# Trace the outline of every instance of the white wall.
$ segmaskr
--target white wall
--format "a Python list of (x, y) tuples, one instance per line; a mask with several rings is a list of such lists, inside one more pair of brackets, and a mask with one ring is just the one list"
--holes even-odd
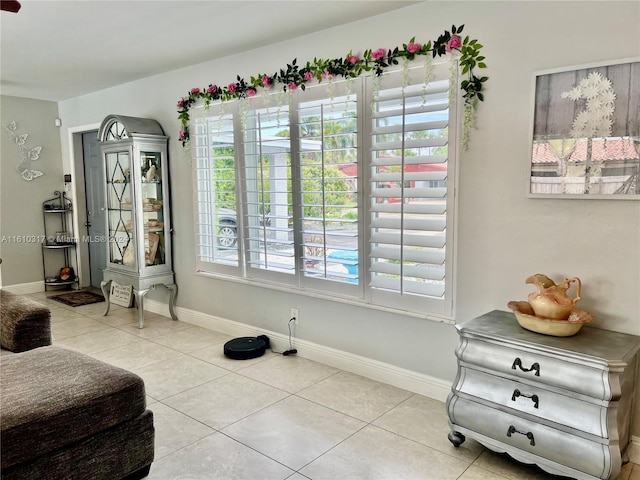
[[(632, 2), (426, 2), (395, 12), (273, 46), (163, 74), (59, 103), (63, 126), (95, 124), (111, 113), (155, 118), (172, 138), (170, 148), (175, 236), (174, 266), (179, 287), (178, 305), (285, 334), (289, 307), (298, 307), (302, 318), (297, 331), (299, 338), (451, 381), (456, 371), (454, 351), (458, 339), (454, 327), (450, 325), (197, 276), (194, 264), (194, 233), (191, 166), (184, 158), (176, 135), (179, 129), (175, 104), (191, 87), (232, 82), (237, 74), (248, 77), (259, 72), (276, 70), (297, 56), (299, 64), (316, 57), (340, 57), (351, 51), (400, 45), (415, 35), (419, 43), (434, 38), (453, 24), (466, 23), (465, 33), (481, 41), (488, 62), (486, 100), (479, 108), (469, 150), (462, 155), (460, 166), (456, 322), (463, 322), (492, 309), (506, 309), (507, 301), (525, 299), (532, 287), (523, 282), (528, 275), (542, 271), (556, 279), (578, 275), (584, 282), (582, 307), (596, 314), (597, 326), (640, 335), (640, 202), (628, 201), (529, 199), (525, 197), (532, 108), (532, 78), (535, 71), (640, 55), (640, 3)], [(68, 159), (67, 132), (62, 132), (63, 158)], [(636, 422), (636, 435), (640, 434), (640, 414)]]

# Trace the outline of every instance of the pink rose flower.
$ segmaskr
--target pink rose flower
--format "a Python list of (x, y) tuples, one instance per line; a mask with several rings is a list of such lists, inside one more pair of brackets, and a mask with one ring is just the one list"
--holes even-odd
[(331, 74), (325, 71), (326, 72), (323, 72), (321, 76), (323, 80), (324, 79), (329, 79), (333, 77)]
[(193, 94), (197, 94), (200, 93), (200, 89), (197, 87), (195, 87), (191, 89), (191, 93)]
[(270, 86), (270, 80), (268, 76), (267, 75), (263, 75), (262, 77), (262, 81), (263, 85), (265, 88)]
[(379, 48), (371, 53), (372, 58), (377, 59), (379, 59), (385, 56), (386, 52), (385, 49), (381, 48)]
[(446, 47), (445, 45), (445, 51), (450, 52), (454, 49), (458, 49), (460, 48), (462, 44), (461, 37), (457, 35), (453, 35), (447, 43)]
[(291, 81), (289, 83), (289, 87), (291, 91), (293, 91), (297, 89), (297, 84), (296, 86), (295, 82)]
[(311, 81), (309, 80), (313, 79), (313, 75), (310, 71), (306, 71), (308, 72), (305, 72), (304, 77), (305, 81)]
[(177, 107), (182, 108), (183, 108), (185, 103), (184, 99), (180, 99), (177, 104)]
[(416, 43), (409, 43), (407, 46), (407, 50), (409, 53), (414, 54), (420, 51), (422, 47), (421, 46), (420, 44)]
[(246, 94), (248, 97), (252, 97), (256, 95), (256, 90), (251, 88), (249, 88), (246, 90)]
[(179, 133), (179, 138), (180, 140), (184, 140), (186, 135), (186, 132), (182, 130)]
[(228, 86), (228, 90), (231, 94), (235, 93), (236, 89), (236, 84), (234, 83), (230, 83)]
[(207, 93), (212, 94), (216, 92), (217, 91), (217, 87), (214, 85), (209, 85), (209, 87), (207, 89)]
[(358, 61), (358, 57), (353, 55), (350, 52), (346, 57), (347, 62), (348, 62), (353, 65), (357, 63)]

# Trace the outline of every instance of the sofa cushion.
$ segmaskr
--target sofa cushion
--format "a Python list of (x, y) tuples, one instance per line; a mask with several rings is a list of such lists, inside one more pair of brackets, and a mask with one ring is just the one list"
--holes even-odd
[(154, 458), (154, 437), (153, 414), (147, 409), (142, 415), (66, 447), (54, 451), (29, 461), (1, 470), (1, 480), (115, 480), (128, 478), (133, 473), (151, 464)]
[(0, 347), (13, 352), (23, 352), (34, 348), (51, 345), (50, 309), (28, 297), (14, 294), (0, 289)]
[(4, 357), (0, 371), (0, 411), (1, 469), (6, 468), (81, 440), (94, 434), (141, 415), (145, 409), (145, 393), (143, 380), (137, 375), (75, 351), (54, 346), (50, 346)]

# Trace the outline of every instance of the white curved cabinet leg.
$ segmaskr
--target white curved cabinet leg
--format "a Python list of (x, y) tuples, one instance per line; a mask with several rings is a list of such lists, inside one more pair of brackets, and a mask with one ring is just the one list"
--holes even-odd
[(136, 299), (136, 303), (138, 308), (139, 326), (139, 330), (144, 328), (144, 306), (143, 302), (144, 300), (144, 296), (148, 293), (149, 289), (143, 290), (134, 290), (134, 294)]

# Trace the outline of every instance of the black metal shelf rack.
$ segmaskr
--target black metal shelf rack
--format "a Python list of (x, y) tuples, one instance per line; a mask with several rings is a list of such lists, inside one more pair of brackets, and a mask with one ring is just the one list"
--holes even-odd
[[(76, 239), (74, 235), (72, 218), (73, 204), (64, 191), (54, 191), (54, 197), (43, 202), (44, 240), (42, 244), (42, 251), (45, 292), (48, 287), (71, 286), (79, 282), (71, 261), (75, 259)], [(59, 269), (54, 275), (47, 271), (46, 255), (53, 251), (63, 252), (57, 254), (64, 264)]]

